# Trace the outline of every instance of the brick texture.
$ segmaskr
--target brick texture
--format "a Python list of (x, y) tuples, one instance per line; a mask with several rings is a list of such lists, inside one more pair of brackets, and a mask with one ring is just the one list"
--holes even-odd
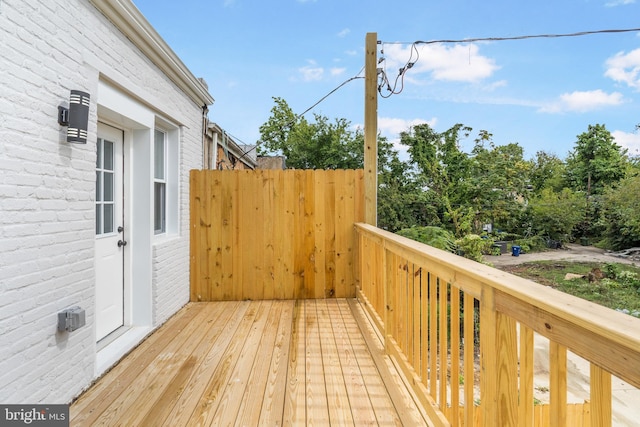
[[(101, 76), (127, 87), (139, 88), (145, 102), (181, 124), (179, 198), (179, 233), (152, 243), (152, 277), (154, 325), (162, 323), (189, 300), (189, 169), (202, 168), (201, 107), (183, 93), (87, 0), (0, 0), (0, 403), (68, 403), (94, 380), (96, 348), (94, 322), (95, 287), (94, 252), (95, 143), (97, 126), (97, 108), (93, 98)], [(70, 88), (92, 93), (88, 144), (74, 145), (65, 142), (66, 129), (57, 124), (57, 106), (68, 100)], [(57, 333), (57, 312), (74, 305), (85, 307), (87, 326), (70, 333)]]

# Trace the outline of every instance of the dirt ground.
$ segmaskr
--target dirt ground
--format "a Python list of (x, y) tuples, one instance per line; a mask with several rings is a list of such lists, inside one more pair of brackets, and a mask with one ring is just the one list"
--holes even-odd
[(492, 263), (497, 269), (501, 266), (522, 264), (527, 262), (549, 260), (567, 260), (579, 262), (612, 262), (633, 264), (640, 265), (640, 262), (625, 258), (615, 256), (615, 253), (605, 251), (592, 246), (583, 246), (576, 244), (566, 244), (565, 248), (561, 249), (530, 253), (523, 253), (518, 256), (512, 256), (510, 253), (499, 256), (485, 256), (486, 261)]
[[(534, 261), (553, 260), (567, 260), (579, 262), (613, 262), (640, 265), (639, 261), (619, 257), (612, 253), (590, 246), (584, 246), (573, 244), (569, 244), (563, 249), (532, 253), (525, 253), (514, 257), (510, 253), (499, 256), (486, 256), (485, 259), (499, 269), (503, 266), (512, 266)], [(615, 377), (612, 380), (613, 399), (612, 406), (613, 425), (620, 426), (639, 425), (640, 415), (640, 390)], [(587, 361), (568, 351), (568, 375), (567, 382), (568, 394), (567, 399), (568, 403), (580, 403), (589, 399), (589, 385), (590, 365)], [(548, 351), (549, 343), (548, 339), (536, 334), (534, 356), (534, 397), (545, 404), (549, 401), (549, 394)]]

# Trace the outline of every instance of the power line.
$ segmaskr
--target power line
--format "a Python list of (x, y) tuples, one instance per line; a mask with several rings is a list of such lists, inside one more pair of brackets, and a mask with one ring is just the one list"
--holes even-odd
[[(283, 126), (283, 128), (289, 127), (297, 122), (300, 118), (313, 109), (325, 100), (344, 86), (352, 81), (359, 79), (363, 79), (364, 77), (360, 75), (364, 69), (363, 66), (358, 73), (354, 76), (346, 80), (326, 94), (315, 103), (311, 106), (301, 113), (296, 115), (292, 120)], [(263, 141), (257, 141), (255, 145), (250, 149), (243, 153), (241, 157), (238, 160), (238, 161), (245, 157), (249, 153), (257, 148)]]
[(633, 28), (631, 29), (614, 29), (604, 30), (584, 31), (572, 33), (554, 34), (522, 35), (518, 36), (504, 37), (466, 38), (468, 39), (446, 39), (426, 41), (404, 42), (384, 42), (384, 44), (425, 44), (448, 43), (465, 43), (483, 41), (501, 41), (518, 40), (538, 38), (551, 38), (574, 37), (597, 34), (610, 33), (640, 32), (640, 28)]
[[(505, 37), (483, 37), (460, 39), (443, 39), (427, 41), (420, 40), (413, 42), (379, 42), (379, 44), (396, 44), (411, 45), (411, 51), (410, 56), (404, 66), (400, 68), (392, 87), (385, 71), (382, 69), (379, 80), (378, 91), (381, 97), (388, 98), (393, 95), (401, 93), (404, 88), (404, 77), (407, 70), (413, 67), (419, 58), (418, 45), (440, 44), (469, 43), (487, 41), (508, 41), (543, 38), (552, 38), (575, 37), (599, 34), (636, 32), (640, 32), (640, 28), (632, 28), (630, 29), (612, 29), (576, 32), (572, 33), (551, 34), (524, 35)], [(385, 88), (388, 94), (382, 93)], [(384, 56), (380, 61), (384, 61)], [(414, 51), (416, 57), (414, 60)]]

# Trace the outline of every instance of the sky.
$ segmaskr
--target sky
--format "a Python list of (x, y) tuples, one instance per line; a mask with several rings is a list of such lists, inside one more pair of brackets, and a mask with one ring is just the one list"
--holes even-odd
[[(378, 97), (378, 131), (395, 144), (402, 156), (407, 150), (399, 144), (399, 133), (423, 122), (442, 133), (459, 122), (474, 129), (469, 137), (461, 140), (462, 151), (470, 152), (480, 129), (492, 134), (495, 145), (518, 143), (524, 150), (525, 158), (533, 158), (539, 150), (565, 158), (574, 146), (578, 135), (588, 130), (588, 125), (603, 124), (631, 155), (640, 155), (640, 77), (640, 31), (598, 34), (575, 37), (546, 37), (520, 40), (417, 44), (419, 56), (411, 58), (412, 44), (417, 41), (462, 40), (473, 38), (498, 38), (640, 28), (640, 0), (548, 0), (526, 1), (498, 0), (437, 1), (413, 0), (384, 1), (322, 0), (133, 0), (136, 6), (196, 77), (204, 78), (215, 101), (208, 116), (242, 144), (255, 144), (260, 138), (259, 127), (269, 119), (275, 96), (283, 99), (299, 115), (351, 77), (363, 76), (366, 33), (377, 33), (379, 65), (393, 85), (400, 68), (410, 61), (415, 64), (404, 73), (402, 92)], [(346, 118), (355, 129), (364, 125), (364, 79), (351, 80), (304, 116), (313, 122), (315, 113), (333, 119)]]

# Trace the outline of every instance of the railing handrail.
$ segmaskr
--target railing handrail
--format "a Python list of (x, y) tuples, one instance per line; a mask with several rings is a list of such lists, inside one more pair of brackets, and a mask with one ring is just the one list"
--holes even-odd
[(441, 278), (479, 299), (482, 285), (492, 287), (496, 292), (495, 299), (496, 309), (508, 315), (542, 335), (549, 338), (636, 387), (640, 389), (640, 373), (637, 368), (640, 364), (640, 319), (610, 309), (462, 257), (363, 223), (358, 223), (354, 225), (359, 233), (382, 243), (385, 248), (405, 257), (409, 261), (417, 263), (437, 263), (443, 272)]

